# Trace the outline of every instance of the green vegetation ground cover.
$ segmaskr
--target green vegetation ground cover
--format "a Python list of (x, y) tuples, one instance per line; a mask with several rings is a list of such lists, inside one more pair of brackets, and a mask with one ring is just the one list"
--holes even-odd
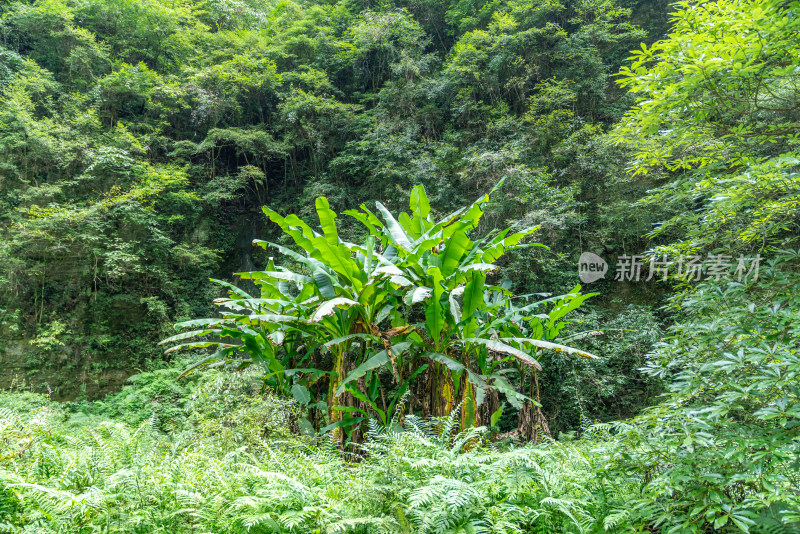
[[(158, 399), (172, 409), (157, 408), (141, 423), (142, 406), (130, 404), (131, 398), (147, 398), (174, 385), (174, 377), (159, 371), (138, 376), (136, 383), (101, 404), (62, 405), (35, 394), (3, 394), (0, 421), (3, 433), (0, 505), (0, 526), (12, 532), (565, 532), (584, 532), (602, 523), (633, 484), (612, 487), (595, 474), (603, 459), (590, 450), (603, 442), (558, 445), (510, 447), (492, 444), (484, 428), (458, 433), (458, 416), (426, 421), (409, 415), (392, 431), (372, 422), (367, 443), (344, 459), (328, 439), (292, 433), (300, 406), (274, 395), (258, 395), (258, 374), (232, 375), (228, 372), (208, 371), (196, 377), (179, 393)], [(601, 500), (596, 492), (601, 486), (617, 495)]]

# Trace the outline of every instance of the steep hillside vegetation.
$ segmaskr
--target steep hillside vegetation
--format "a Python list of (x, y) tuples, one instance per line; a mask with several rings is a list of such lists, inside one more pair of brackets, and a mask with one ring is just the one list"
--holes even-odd
[[(665, 31), (665, 4), (584, 0), (560, 2), (431, 2), (370, 5), (355, 3), (140, 2), (96, 0), (3, 4), (2, 11), (2, 116), (0, 120), (0, 303), (5, 367), (0, 384), (27, 381), (60, 398), (97, 397), (161, 355), (155, 344), (176, 320), (205, 315), (215, 293), (208, 276), (231, 280), (231, 273), (265, 267), (266, 256), (250, 246), (254, 238), (269, 239), (277, 235), (260, 212), (261, 205), (307, 217), (317, 196), (326, 195), (337, 213), (379, 199), (391, 209), (407, 205), (411, 186), (423, 183), (438, 214), (468, 204), (505, 177), (482, 232), (516, 223), (542, 226), (537, 238), (552, 250), (531, 249), (509, 258), (502, 268), (519, 292), (566, 292), (576, 284), (576, 256), (583, 250), (638, 253), (646, 248), (640, 238), (654, 218), (649, 212), (633, 213), (627, 207), (648, 185), (625, 182), (620, 151), (602, 136), (631, 103), (612, 79), (629, 50)], [(629, 413), (643, 403), (617, 400), (624, 388), (602, 382), (582, 394), (606, 403), (599, 413)], [(657, 303), (655, 286), (624, 287), (609, 283), (603, 298), (610, 302), (620, 292), (636, 305)], [(547, 408), (574, 427), (580, 415), (573, 401)], [(636, 374), (628, 357), (610, 366), (617, 373)], [(355, 222), (340, 230), (348, 238), (358, 229)], [(655, 318), (646, 311), (643, 324), (655, 328)], [(572, 397), (561, 388), (548, 397)], [(647, 339), (631, 351), (647, 352)], [(553, 365), (553, 379), (565, 373)]]

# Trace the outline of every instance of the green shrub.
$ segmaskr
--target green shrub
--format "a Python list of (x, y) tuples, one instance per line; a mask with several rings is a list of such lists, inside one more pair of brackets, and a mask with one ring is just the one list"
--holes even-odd
[(624, 477), (634, 475), (644, 480), (642, 494), (632, 500), (632, 512), (641, 522), (649, 521), (669, 532), (705, 532), (714, 529), (745, 530), (758, 525), (759, 517), (775, 512), (783, 523), (800, 522), (800, 395), (800, 299), (797, 293), (800, 251), (780, 251), (760, 269), (759, 279), (746, 282), (702, 283), (675, 299), (683, 317), (669, 331), (669, 338), (656, 349), (647, 372), (671, 381), (664, 401), (634, 420), (632, 425), (619, 424), (623, 434), (614, 455), (621, 469), (609, 476)]
[(599, 356), (599, 360), (574, 359), (557, 353), (542, 355), (543, 372), (540, 379), (543, 409), (548, 417), (548, 424), (555, 437), (562, 432), (573, 432), (593, 423), (625, 419), (654, 404), (656, 398), (663, 390), (664, 382), (661, 378), (647, 375), (640, 370), (647, 364), (648, 355), (665, 334), (662, 323), (649, 306), (629, 305), (613, 313), (609, 311), (603, 314), (593, 311), (582, 314), (575, 319), (572, 331), (578, 332), (568, 342)]

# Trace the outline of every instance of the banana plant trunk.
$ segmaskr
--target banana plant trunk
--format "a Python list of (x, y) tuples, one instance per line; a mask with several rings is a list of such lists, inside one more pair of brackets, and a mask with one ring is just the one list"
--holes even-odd
[(538, 381), (538, 374), (534, 369), (531, 378), (531, 383), (530, 398), (535, 399), (536, 404), (530, 401), (525, 401), (522, 408), (518, 414), (518, 426), (516, 430), (497, 435), (497, 439), (513, 438), (528, 441), (532, 441), (535, 445), (542, 440), (543, 436), (552, 437), (545, 414), (541, 411)]
[[(344, 362), (346, 351), (339, 347), (334, 353), (334, 358), (333, 375), (330, 381), (328, 400), (328, 412), (330, 424), (339, 423), (342, 419), (342, 411), (335, 409), (341, 405), (340, 398), (336, 394), (337, 391), (344, 378)], [(343, 443), (343, 433), (341, 427), (337, 426), (331, 430), (331, 438), (333, 442)]]

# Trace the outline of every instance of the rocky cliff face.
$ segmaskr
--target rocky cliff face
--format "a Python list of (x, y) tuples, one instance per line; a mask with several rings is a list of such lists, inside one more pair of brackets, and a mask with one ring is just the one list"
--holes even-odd
[(62, 343), (47, 345), (40, 343), (41, 338), (26, 338), (5, 328), (0, 335), (0, 389), (22, 389), (49, 394), (53, 400), (73, 400), (77, 398), (95, 399), (119, 388), (135, 370), (122, 357), (116, 362), (107, 360), (104, 353), (93, 352), (82, 343)]

